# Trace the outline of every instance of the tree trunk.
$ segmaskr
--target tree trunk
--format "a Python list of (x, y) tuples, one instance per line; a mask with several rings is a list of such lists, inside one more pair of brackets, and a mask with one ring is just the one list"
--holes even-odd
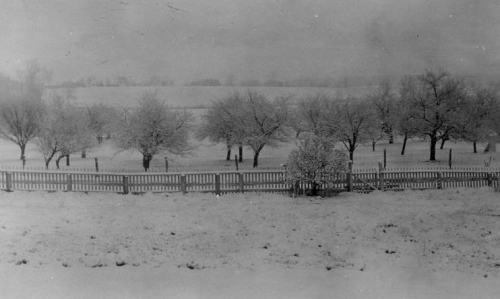
[(260, 152), (261, 151), (263, 147), (258, 148), (260, 149), (254, 150), (253, 167), (258, 167), (258, 160)]
[(430, 136), (430, 161), (435, 161), (436, 159), (436, 146), (438, 141), (436, 136), (435, 135), (431, 135), (433, 136)]
[(408, 138), (408, 134), (406, 133), (405, 132), (403, 143), (401, 154), (402, 155), (404, 155), (407, 142)]
[(393, 144), (394, 142), (394, 135), (392, 131), (389, 133), (389, 144)]
[(241, 145), (239, 145), (239, 163), (243, 163), (243, 146)]
[(374, 152), (376, 148), (376, 141), (372, 141), (372, 151)]
[(477, 153), (477, 143), (475, 142), (473, 142), (473, 153)]
[(57, 152), (52, 152), (50, 156), (46, 158), (44, 156), (46, 169), (50, 168), (49, 167), (49, 164), (52, 159), (56, 153)]
[(151, 154), (143, 154), (143, 167), (146, 172), (147, 172), (150, 167), (150, 163), (153, 157), (153, 155)]
[(349, 158), (352, 162), (353, 161), (354, 153), (354, 149), (349, 149)]
[(312, 182), (311, 183), (311, 189), (309, 195), (312, 196), (317, 196), (318, 194), (318, 183), (314, 181)]
[(26, 145), (27, 144), (23, 143), (19, 145), (21, 150), (21, 153), (20, 160), (24, 160), (25, 158), (25, 153)]
[(448, 138), (444, 137), (443, 136), (440, 148), (441, 149), (445, 148), (444, 147), (444, 145), (447, 139)]
[(228, 145), (227, 148), (227, 154), (226, 159), (227, 161), (231, 161), (231, 149), (232, 147)]
[(70, 155), (68, 155), (70, 154), (66, 155), (66, 166), (68, 166), (69, 168), (70, 164)]
[(66, 156), (63, 155), (59, 155), (57, 159), (55, 161), (57, 170), (58, 169), (60, 169), (60, 165), (59, 163), (62, 158)]

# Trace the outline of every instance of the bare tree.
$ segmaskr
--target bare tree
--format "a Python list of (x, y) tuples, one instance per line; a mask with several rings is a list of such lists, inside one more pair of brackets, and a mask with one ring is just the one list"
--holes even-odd
[(41, 119), (45, 110), (42, 103), (16, 97), (0, 102), (0, 135), (4, 138), (18, 145), (21, 151), (20, 159), (25, 159), (25, 152), (28, 142), (35, 138), (39, 132)]
[(492, 133), (496, 135), (497, 139), (500, 137), (500, 96), (497, 90), (494, 94), (490, 94), (491, 96), (491, 100), (490, 105), (491, 109), (488, 118), (487, 123), (487, 127), (490, 134)]
[[(389, 137), (389, 143), (392, 144), (394, 139), (394, 133), (396, 125), (397, 116), (395, 102), (396, 104), (396, 95), (392, 89), (391, 84), (387, 81), (383, 81), (377, 91), (370, 95), (369, 94), (369, 99), (373, 106), (376, 112), (379, 121), (381, 132)], [(375, 135), (377, 136), (384, 137), (377, 134)]]
[(349, 158), (352, 162), (354, 159), (354, 152), (360, 143), (372, 141), (374, 132), (372, 127), (377, 126), (377, 119), (372, 108), (367, 100), (349, 97), (347, 99), (337, 100), (335, 109), (331, 114), (332, 123), (329, 125), (333, 136), (336, 136), (337, 140), (341, 141), (349, 152)]
[(240, 113), (235, 123), (243, 133), (242, 140), (244, 144), (252, 149), (254, 153), (253, 162), (253, 167), (258, 167), (258, 161), (260, 152), (265, 146), (278, 147), (280, 142), (286, 142), (289, 138), (290, 132), (288, 128), (290, 112), (289, 103), (291, 98), (287, 96), (279, 97), (273, 101), (269, 101), (266, 96), (256, 92), (248, 91), (244, 97)]
[(42, 101), (42, 97), (48, 78), (50, 72), (39, 66), (35, 60), (28, 63), (24, 69), (19, 71), (20, 81), (15, 84), (16, 88), (9, 88), (5, 94), (2, 94), (2, 99), (0, 102), (0, 136), (15, 143), (20, 147), (21, 153), (20, 158), (25, 160), (25, 151), (27, 143), (31, 140), (38, 134), (40, 122), (45, 110)]
[(109, 134), (113, 125), (115, 121), (117, 121), (118, 114), (115, 108), (106, 105), (102, 103), (94, 104), (86, 108), (88, 126), (90, 130), (100, 145), (103, 139), (105, 134)]
[(403, 138), (403, 143), (401, 153), (401, 155), (404, 155), (408, 139), (412, 137), (417, 134), (417, 122), (412, 116), (412, 109), (410, 104), (414, 101), (416, 85), (416, 78), (409, 76), (403, 76), (400, 81), (400, 92), (399, 96), (396, 101), (395, 108), (397, 117), (396, 118), (396, 124), (395, 122), (396, 129)]
[(498, 100), (498, 95), (496, 91), (490, 88), (473, 87), (472, 90), (465, 99), (462, 109), (458, 113), (458, 117), (456, 123), (456, 133), (457, 137), (473, 143), (473, 152), (477, 154), (477, 142), (486, 141), (492, 131), (490, 126), (492, 117), (495, 113), (496, 108), (495, 105)]
[(333, 111), (336, 102), (332, 96), (322, 93), (317, 93), (299, 101), (296, 110), (296, 117), (292, 124), (298, 136), (302, 132), (310, 132), (319, 137), (331, 137), (331, 132), (329, 129), (329, 124), (332, 120), (331, 112)]
[(429, 136), (430, 140), (430, 161), (436, 161), (436, 145), (438, 141), (449, 137), (456, 129), (456, 125), (458, 117), (458, 112), (463, 104), (465, 95), (465, 85), (462, 79), (451, 76), (448, 72), (439, 69), (437, 70), (428, 70), (423, 74), (417, 76), (416, 84), (411, 94), (408, 98), (411, 111), (411, 116), (415, 121), (416, 129), (419, 134)]
[(45, 115), (41, 124), (39, 134), (35, 141), (38, 150), (42, 155), (45, 161), (46, 168), (48, 168), (51, 160), (56, 156), (56, 165), (59, 169), (59, 163), (62, 158), (69, 157), (70, 154), (81, 151), (91, 146), (91, 135), (86, 122), (84, 114), (76, 107), (71, 105), (60, 98), (54, 98)]
[(190, 152), (193, 149), (189, 142), (189, 134), (193, 127), (194, 116), (187, 110), (179, 110), (170, 108), (158, 99), (156, 92), (146, 92), (139, 97), (138, 106), (131, 111), (124, 113), (121, 120), (120, 125), (116, 130), (118, 135), (115, 140), (118, 147), (122, 150), (138, 150), (143, 156), (143, 167), (146, 172), (149, 169), (151, 161), (155, 155), (168, 153), (182, 155)]
[[(231, 160), (231, 150), (234, 145), (242, 145), (242, 139), (243, 131), (240, 127), (233, 125), (239, 121), (240, 111), (242, 104), (242, 96), (238, 93), (233, 93), (222, 99), (214, 102), (211, 107), (208, 108), (206, 113), (202, 117), (201, 123), (199, 125), (196, 132), (196, 137), (200, 140), (207, 138), (214, 143), (218, 143), (222, 142), (226, 144), (227, 155), (226, 156), (226, 160)], [(240, 152), (240, 159), (242, 159), (241, 154)]]

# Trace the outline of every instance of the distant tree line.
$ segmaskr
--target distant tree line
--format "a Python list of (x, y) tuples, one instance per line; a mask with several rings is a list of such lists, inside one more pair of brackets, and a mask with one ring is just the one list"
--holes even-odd
[(176, 83), (172, 80), (167, 78), (163, 78), (159, 76), (151, 76), (147, 78), (143, 79), (136, 79), (125, 76), (106, 77), (103, 79), (92, 76), (75, 80), (65, 80), (60, 83), (47, 86), (50, 88), (56, 89), (63, 88), (73, 88), (96, 87), (109, 87), (132, 86), (172, 86)]
[[(118, 151), (139, 151), (143, 157), (143, 168), (147, 171), (150, 167), (150, 163), (155, 156), (188, 155), (196, 148), (192, 141), (208, 140), (213, 143), (225, 144), (227, 161), (232, 158), (232, 150), (238, 147), (238, 157), (243, 163), (243, 147), (253, 152), (252, 165), (258, 168), (260, 154), (265, 147), (275, 148), (289, 142), (296, 142), (299, 146), (293, 157), (308, 157), (308, 164), (294, 163), (294, 169), (303, 169), (319, 165), (337, 169), (342, 157), (337, 151), (333, 151), (333, 144), (340, 144), (348, 154), (349, 160), (354, 160), (355, 151), (360, 144), (370, 144), (374, 150), (377, 143), (385, 139), (391, 144), (397, 136), (403, 140), (401, 154), (404, 155), (407, 140), (414, 137), (425, 137), (429, 142), (429, 161), (436, 161), (436, 147), (450, 140), (463, 140), (471, 143), (473, 151), (477, 152), (477, 143), (497, 139), (500, 135), (500, 100), (499, 89), (494, 86), (466, 83), (464, 79), (440, 69), (426, 71), (421, 74), (403, 76), (396, 85), (386, 81), (379, 84), (379, 89), (363, 97), (341, 96), (325, 93), (318, 93), (298, 98), (287, 93), (270, 100), (265, 94), (249, 89), (245, 92), (230, 93), (212, 103), (198, 121), (189, 110), (171, 108), (154, 92), (148, 92), (138, 95), (137, 105), (129, 109), (108, 106), (102, 103), (84, 107), (73, 105), (71, 99), (74, 95), (66, 89), (47, 90), (47, 96), (41, 98), (50, 82), (51, 73), (34, 62), (29, 62), (16, 79), (0, 75), (0, 137), (19, 145), (20, 159), (25, 160), (26, 144), (33, 142), (45, 161), (47, 168), (53, 160), (58, 168), (60, 160), (73, 154), (83, 153), (101, 143), (105, 137), (111, 137)], [(319, 180), (316, 173), (311, 172), (308, 176)], [(315, 148), (319, 151), (315, 154), (307, 153)]]
[[(264, 80), (256, 78), (237, 80), (235, 75), (230, 75), (224, 80), (213, 78), (206, 78), (189, 81), (183, 84), (186, 86), (222, 86), (263, 87), (308, 87), (331, 88), (344, 88), (360, 86), (369, 86), (376, 85), (382, 80), (387, 79), (387, 76), (346, 76), (334, 77), (330, 76), (320, 77), (300, 76), (296, 78), (284, 80), (280, 80), (275, 76)], [(111, 77), (100, 78), (93, 76), (89, 76), (85, 78), (69, 80), (65, 80), (59, 83), (47, 87), (53, 88), (73, 88), (96, 87), (142, 86), (173, 86), (177, 84), (171, 79), (158, 76), (153, 76), (143, 79), (133, 78), (121, 75)]]

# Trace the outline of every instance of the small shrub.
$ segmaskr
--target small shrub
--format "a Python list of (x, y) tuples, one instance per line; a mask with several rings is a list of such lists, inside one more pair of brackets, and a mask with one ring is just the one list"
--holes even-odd
[(318, 187), (322, 185), (326, 185), (330, 182), (340, 173), (344, 173), (347, 169), (347, 156), (344, 151), (338, 150), (334, 148), (334, 141), (327, 138), (317, 136), (313, 134), (305, 134), (300, 138), (300, 142), (297, 148), (290, 153), (287, 164), (287, 180), (294, 185), (295, 190), (299, 182), (310, 184), (311, 188), (309, 195), (316, 196), (318, 192)]

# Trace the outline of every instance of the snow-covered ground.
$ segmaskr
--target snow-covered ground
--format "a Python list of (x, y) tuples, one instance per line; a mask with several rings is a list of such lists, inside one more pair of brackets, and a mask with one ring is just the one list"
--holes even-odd
[(275, 194), (234, 194), (217, 197), (211, 194), (154, 194), (136, 195), (30, 192), (0, 192), (0, 298), (498, 298), (500, 293), (500, 194), (488, 189), (449, 190), (390, 192), (376, 192), (366, 195), (344, 193), (332, 198), (293, 198)]

